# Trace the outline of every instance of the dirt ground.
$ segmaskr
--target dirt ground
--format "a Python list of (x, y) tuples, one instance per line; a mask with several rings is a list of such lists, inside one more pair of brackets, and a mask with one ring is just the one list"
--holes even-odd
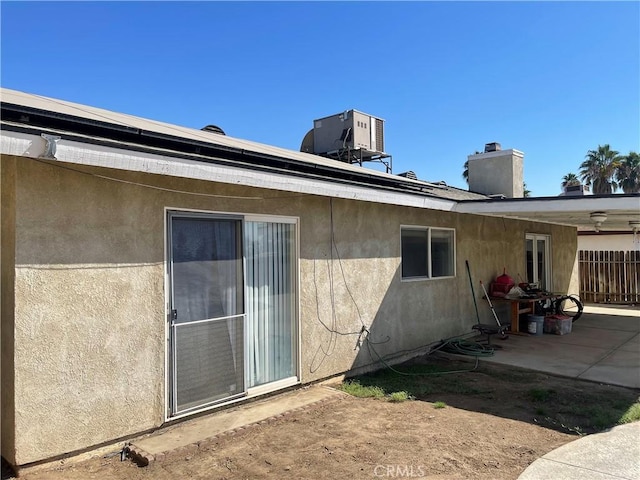
[[(482, 363), (476, 372), (424, 378), (410, 383), (414, 400), (396, 403), (383, 399), (344, 397), (289, 414), (283, 418), (222, 439), (191, 455), (141, 468), (116, 456), (95, 458), (78, 464), (66, 463), (46, 471), (32, 472), (23, 477), (29, 480), (204, 479), (248, 479), (263, 478), (296, 479), (350, 478), (515, 479), (533, 461), (548, 452), (578, 437), (577, 432), (589, 433), (590, 414), (575, 402), (584, 397), (587, 406), (595, 401), (617, 402), (622, 409), (638, 399), (638, 391), (557, 377), (500, 366), (491, 366)], [(434, 402), (444, 402), (444, 408), (435, 408)], [(362, 381), (375, 383), (375, 375)], [(562, 410), (561, 405), (573, 405)]]

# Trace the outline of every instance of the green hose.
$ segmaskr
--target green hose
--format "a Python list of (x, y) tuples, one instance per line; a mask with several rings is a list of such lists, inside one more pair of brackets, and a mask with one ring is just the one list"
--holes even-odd
[(494, 355), (494, 349), (490, 346), (485, 345), (465, 340), (458, 336), (443, 340), (439, 345), (431, 349), (427, 354), (428, 355), (440, 350), (450, 353), (473, 356), (475, 357), (475, 364), (473, 368), (469, 369), (438, 372), (431, 372), (413, 373), (400, 371), (394, 368), (382, 358), (371, 344), (367, 340), (367, 346), (370, 352), (373, 352), (380, 362), (388, 369), (398, 374), (406, 376), (418, 376), (439, 375), (457, 373), (462, 373), (475, 371), (478, 367), (480, 357), (486, 357)]
[(486, 357), (493, 356), (495, 351), (491, 346), (486, 345), (475, 342), (472, 342), (462, 339), (443, 340), (443, 344), (439, 349), (445, 352), (480, 357)]

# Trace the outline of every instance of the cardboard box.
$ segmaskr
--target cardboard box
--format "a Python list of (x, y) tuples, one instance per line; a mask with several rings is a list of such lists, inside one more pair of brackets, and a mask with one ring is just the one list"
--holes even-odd
[(543, 331), (550, 334), (563, 335), (571, 333), (572, 325), (572, 318), (568, 316), (562, 315), (549, 315), (545, 317)]

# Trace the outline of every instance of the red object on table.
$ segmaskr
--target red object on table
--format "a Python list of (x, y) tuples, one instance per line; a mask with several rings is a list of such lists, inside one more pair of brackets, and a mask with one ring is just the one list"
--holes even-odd
[(503, 269), (503, 274), (497, 277), (494, 282), (491, 283), (490, 288), (490, 296), (498, 296), (502, 297), (509, 293), (509, 292), (515, 285), (513, 278), (506, 274), (506, 268)]

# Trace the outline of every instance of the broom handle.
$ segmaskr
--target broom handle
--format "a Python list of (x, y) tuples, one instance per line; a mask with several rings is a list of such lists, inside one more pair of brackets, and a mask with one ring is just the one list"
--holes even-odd
[(494, 317), (497, 323), (500, 328), (502, 326), (498, 318), (494, 308), (484, 285), (481, 280), (480, 283), (488, 302)]
[(470, 267), (468, 261), (469, 260), (465, 260), (466, 267), (468, 274), (470, 284), (471, 288), (473, 301), (475, 309), (478, 324), (480, 324), (480, 318), (477, 303), (475, 296), (475, 293), (471, 276)]

